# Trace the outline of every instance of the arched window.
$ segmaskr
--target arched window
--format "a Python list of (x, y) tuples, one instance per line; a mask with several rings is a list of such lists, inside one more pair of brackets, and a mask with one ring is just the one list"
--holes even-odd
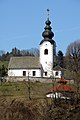
[(44, 51), (44, 55), (45, 53), (47, 56), (48, 52), (48, 49), (45, 49)]

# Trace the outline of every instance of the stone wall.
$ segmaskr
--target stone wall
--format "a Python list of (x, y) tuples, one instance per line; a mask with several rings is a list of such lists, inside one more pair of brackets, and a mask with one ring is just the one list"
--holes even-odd
[[(32, 82), (41, 82), (46, 83), (44, 82), (48, 83), (52, 83), (52, 81), (54, 81), (58, 82), (56, 81), (60, 79), (56, 79), (46, 78), (41, 78), (27, 77), (10, 77), (8, 76), (3, 79), (6, 81), (14, 82), (19, 81), (29, 81), (30, 80)], [(75, 80), (68, 80), (67, 84), (75, 84), (74, 81)]]
[(52, 81), (52, 79), (48, 78), (40, 78), (28, 77), (6, 77), (6, 79), (5, 77), (6, 81), (14, 82), (19, 81), (29, 81), (30, 80), (32, 82), (41, 82), (46, 83), (44, 82), (51, 83)]

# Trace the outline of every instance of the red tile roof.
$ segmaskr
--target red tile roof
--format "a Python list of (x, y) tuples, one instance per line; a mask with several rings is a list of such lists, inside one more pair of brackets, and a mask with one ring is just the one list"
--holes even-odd
[(68, 83), (66, 82), (68, 81), (63, 78), (62, 78), (56, 82), (60, 83), (59, 84), (54, 86), (54, 88), (49, 90), (48, 92), (59, 92), (63, 91), (68, 92), (75, 92), (75, 89), (69, 85), (65, 83)]
[(70, 86), (66, 84), (60, 84), (54, 87), (54, 91), (63, 91), (74, 92), (74, 89)]
[(56, 82), (61, 83), (67, 84), (66, 83), (69, 81), (65, 80), (62, 76), (61, 79)]

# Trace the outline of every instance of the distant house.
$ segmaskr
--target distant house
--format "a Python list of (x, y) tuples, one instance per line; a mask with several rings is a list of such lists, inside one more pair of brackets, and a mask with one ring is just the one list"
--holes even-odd
[(54, 97), (58, 98), (65, 99), (70, 99), (74, 97), (75, 89), (69, 85), (67, 84), (67, 80), (65, 80), (62, 76), (61, 79), (57, 81), (58, 84), (54, 86), (54, 88), (49, 89), (47, 93), (46, 92), (46, 97), (48, 97), (53, 98), (51, 97), (56, 98)]
[(53, 73), (56, 79), (58, 78), (62, 78), (61, 77), (63, 73), (63, 68), (62, 68), (58, 65), (53, 68)]
[(56, 78), (61, 78), (61, 68), (58, 66), (54, 68), (53, 67), (56, 61), (55, 62), (56, 58), (55, 60), (56, 56), (56, 43), (52, 38), (54, 37), (54, 33), (50, 30), (52, 29), (50, 25), (51, 23), (51, 22), (48, 17), (47, 20), (45, 23), (46, 25), (44, 29), (45, 29), (43, 33), (42, 32), (43, 40), (41, 40), (40, 45), (40, 57), (28, 57), (30, 56), (22, 57), (11, 57), (8, 68), (8, 76), (17, 76), (21, 77), (24, 76), (39, 77), (46, 77), (48, 78), (52, 76)]

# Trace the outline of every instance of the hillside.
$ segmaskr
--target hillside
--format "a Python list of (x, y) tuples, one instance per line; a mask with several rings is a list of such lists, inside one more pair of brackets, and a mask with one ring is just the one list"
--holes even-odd
[[(30, 88), (29, 90), (29, 84), (27, 82), (23, 81), (24, 82), (4, 82), (1, 84), (0, 85), (0, 120), (67, 120), (79, 120), (80, 114), (80, 104), (79, 100), (78, 103), (74, 102), (73, 103), (69, 101), (61, 100), (57, 100), (46, 98), (46, 96), (45, 96), (48, 89), (52, 87), (52, 84), (50, 83), (42, 83), (38, 82), (32, 83), (31, 81)], [(32, 99), (29, 99), (29, 94), (30, 94), (30, 98)], [(30, 90), (30, 93), (29, 92)]]

